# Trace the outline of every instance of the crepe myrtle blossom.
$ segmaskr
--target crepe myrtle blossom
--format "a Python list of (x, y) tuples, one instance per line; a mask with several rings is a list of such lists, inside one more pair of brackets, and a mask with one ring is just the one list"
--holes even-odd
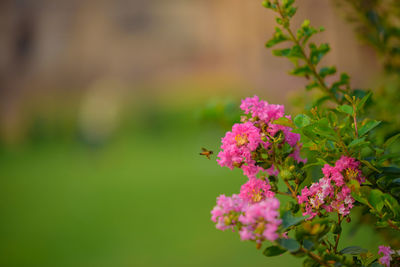
[[(273, 165), (265, 170), (256, 164), (254, 154), (259, 147), (268, 150), (271, 146), (271, 140), (268, 136), (275, 136), (280, 130), (283, 134), (283, 141), (293, 147), (293, 152), (290, 156), (294, 158), (297, 162), (303, 162), (307, 161), (299, 156), (301, 147), (299, 134), (293, 133), (291, 128), (283, 125), (273, 124), (273, 121), (284, 116), (284, 107), (281, 105), (273, 105), (261, 100), (256, 95), (252, 98), (247, 98), (242, 101), (241, 108), (246, 114), (250, 114), (252, 120), (242, 123), (233, 124), (232, 131), (227, 132), (222, 139), (221, 151), (219, 152), (217, 162), (222, 166), (226, 166), (231, 169), (235, 167), (241, 168), (246, 176), (250, 178), (254, 178), (258, 172), (263, 170), (272, 175), (277, 175), (277, 169)], [(290, 119), (290, 115), (285, 117)]]
[[(221, 147), (222, 151), (219, 152), (217, 162), (222, 166), (226, 166), (232, 169), (235, 167), (242, 167), (242, 168), (246, 176), (252, 177), (262, 168), (255, 165), (256, 161), (252, 157), (252, 152), (256, 150), (258, 146), (261, 142), (260, 130), (256, 127), (251, 122), (242, 123), (233, 125), (231, 132), (227, 132), (225, 136), (222, 139), (222, 143)], [(241, 165), (246, 164), (246, 167)]]
[(306, 187), (302, 189), (301, 193), (298, 197), (298, 201), (300, 204), (305, 203), (305, 211), (302, 215), (310, 215), (309, 220), (316, 216), (321, 209), (323, 209), (328, 212), (337, 212), (344, 216), (349, 214), (353, 206), (354, 200), (351, 194), (351, 189), (345, 184), (351, 180), (356, 180), (361, 184), (366, 180), (362, 175), (360, 168), (360, 163), (353, 158), (344, 156), (342, 156), (335, 164), (335, 166), (325, 165), (322, 170), (324, 177), (317, 182), (312, 184), (309, 188)]
[[(250, 180), (242, 191), (240, 195), (232, 195), (232, 197), (227, 197), (223, 194), (217, 198), (217, 204), (211, 212), (212, 217), (211, 218), (216, 224), (216, 228), (222, 230), (231, 229), (233, 230), (235, 226), (238, 226), (240, 238), (243, 240), (253, 240), (260, 244), (262, 241), (267, 240), (274, 241), (281, 235), (277, 232), (281, 222), (279, 215), (279, 200), (272, 196), (271, 192), (263, 192), (264, 189), (268, 190), (267, 184), (260, 184), (253, 180)], [(261, 199), (257, 202), (253, 202), (253, 200), (258, 193), (252, 195), (251, 202), (246, 201), (251, 194), (247, 194), (250, 188), (257, 188), (262, 194)], [(241, 199), (242, 194), (247, 199)], [(283, 233), (282, 237), (286, 237)]]
[(267, 101), (259, 100), (258, 96), (255, 95), (255, 96), (251, 98), (251, 97), (244, 99), (241, 104), (240, 107), (245, 113), (246, 114), (250, 114), (252, 118), (254, 118), (258, 119), (267, 123), (277, 119), (283, 116), (284, 116), (284, 106), (282, 105), (277, 105), (269, 104)]
[(400, 256), (400, 250), (394, 251), (391, 247), (387, 246), (379, 246), (379, 249), (378, 254), (383, 254), (380, 259), (379, 257), (379, 263), (387, 267), (390, 267), (390, 264), (392, 260), (392, 255), (395, 255)]
[(278, 199), (274, 198), (266, 198), (265, 200), (258, 202), (248, 206), (246, 210), (243, 214), (239, 216), (239, 222), (242, 223), (242, 227), (239, 233), (242, 240), (255, 240), (258, 244), (265, 240), (273, 241), (277, 239), (279, 235), (277, 231), (282, 221), (279, 218), (279, 208), (280, 204)]
[(225, 231), (223, 230), (229, 229), (233, 229), (237, 222), (238, 217), (241, 213), (245, 211), (248, 205), (249, 204), (236, 194), (235, 193), (232, 197), (228, 197), (224, 195), (220, 195), (217, 199), (217, 204), (211, 212), (211, 220), (216, 223), (216, 228)]
[(275, 196), (274, 192), (270, 191), (271, 187), (265, 180), (263, 180), (255, 178), (250, 178), (246, 183), (242, 185), (239, 196), (244, 200), (250, 203), (254, 203), (259, 202), (267, 198), (270, 198)]

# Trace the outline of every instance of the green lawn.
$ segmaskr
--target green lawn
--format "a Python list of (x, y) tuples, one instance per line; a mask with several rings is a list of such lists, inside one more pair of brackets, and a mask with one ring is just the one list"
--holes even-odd
[[(241, 242), (237, 234), (218, 231), (210, 220), (210, 211), (215, 204), (215, 197), (222, 193), (229, 195), (238, 191), (245, 178), (240, 172), (219, 167), (214, 159), (210, 161), (197, 155), (202, 145), (217, 148), (223, 131), (203, 130), (199, 127), (191, 130), (175, 128), (159, 133), (125, 133), (101, 148), (91, 148), (78, 143), (64, 143), (46, 142), (3, 151), (0, 156), (0, 167), (2, 175), (0, 182), (0, 234), (0, 266), (114, 266), (291, 266), (300, 265), (301, 260), (286, 255), (273, 258), (265, 258), (252, 242)], [(364, 237), (354, 237), (355, 244), (377, 246), (367, 229), (362, 231)]]

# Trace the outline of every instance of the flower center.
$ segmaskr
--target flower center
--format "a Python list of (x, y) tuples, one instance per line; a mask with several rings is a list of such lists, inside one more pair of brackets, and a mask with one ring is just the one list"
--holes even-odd
[(235, 140), (236, 140), (238, 146), (242, 146), (248, 143), (249, 142), (247, 138), (247, 135), (243, 134), (239, 134), (235, 136)]
[(349, 181), (353, 179), (357, 179), (358, 175), (359, 175), (359, 171), (358, 170), (349, 168), (350, 169), (346, 169), (346, 174), (345, 172), (347, 180)]

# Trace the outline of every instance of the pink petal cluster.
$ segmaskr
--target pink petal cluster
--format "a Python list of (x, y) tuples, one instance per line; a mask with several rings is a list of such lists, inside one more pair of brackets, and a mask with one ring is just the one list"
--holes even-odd
[(265, 199), (274, 197), (274, 192), (270, 191), (271, 187), (266, 181), (260, 179), (254, 178), (250, 178), (246, 183), (242, 185), (239, 196), (244, 200), (250, 203), (255, 203)]
[(245, 212), (239, 217), (239, 220), (243, 225), (239, 233), (242, 240), (254, 240), (259, 243), (265, 240), (269, 240), (272, 241), (276, 240), (279, 236), (277, 232), (278, 228), (282, 222), (279, 218), (279, 213), (278, 209), (280, 204), (278, 199), (274, 198), (268, 198), (264, 200), (250, 205), (249, 205)]
[[(256, 127), (250, 121), (245, 123), (237, 124), (233, 125), (232, 131), (226, 133), (225, 137), (222, 138), (222, 146), (221, 144), (222, 151), (219, 152), (217, 162), (222, 166), (226, 166), (232, 169), (236, 166), (238, 167), (242, 167), (244, 173), (250, 177), (252, 177), (262, 168), (255, 165), (256, 161), (252, 158), (251, 153), (256, 150), (258, 146), (261, 142), (260, 130)], [(243, 164), (247, 164), (243, 166)]]
[[(217, 161), (222, 166), (226, 166), (232, 169), (235, 167), (241, 168), (246, 176), (250, 178), (254, 178), (258, 172), (264, 169), (256, 165), (256, 161), (252, 158), (252, 153), (260, 146), (266, 149), (270, 148), (270, 143), (266, 139), (266, 135), (274, 136), (278, 131), (282, 131), (284, 135), (284, 141), (295, 149), (291, 155), (297, 162), (304, 162), (307, 160), (300, 158), (300, 135), (292, 132), (291, 128), (286, 126), (274, 124), (272, 122), (284, 116), (284, 106), (269, 104), (265, 101), (260, 100), (257, 96), (243, 100), (240, 107), (245, 113), (251, 115), (252, 120), (248, 122), (235, 124), (232, 128), (232, 131), (226, 133), (222, 140), (221, 151), (219, 152)], [(271, 175), (277, 175), (277, 171), (273, 165), (272, 167), (264, 171)], [(264, 132), (261, 131), (261, 124), (265, 125)], [(290, 115), (285, 117), (290, 119)]]
[(342, 156), (335, 164), (335, 166), (325, 165), (322, 170), (324, 175), (317, 183), (313, 183), (309, 188), (306, 187), (302, 189), (301, 193), (298, 197), (298, 201), (300, 204), (305, 203), (305, 211), (302, 215), (310, 215), (309, 220), (316, 216), (322, 208), (328, 212), (337, 212), (344, 216), (349, 214), (354, 202), (354, 200), (351, 195), (351, 191), (349, 187), (347, 187), (346, 182), (353, 179), (361, 183), (365, 181), (365, 179), (362, 175), (360, 168), (360, 163), (353, 158)]
[(399, 256), (400, 252), (399, 254), (400, 251), (397, 251), (397, 252), (391, 249), (391, 247), (387, 246), (379, 246), (379, 250), (378, 253), (382, 253), (384, 255), (380, 258), (379, 259), (379, 263), (386, 266), (386, 267), (390, 267), (390, 263), (392, 260), (392, 255), (394, 254), (398, 254)]
[(265, 122), (269, 122), (277, 119), (283, 116), (284, 114), (284, 106), (280, 105), (277, 105), (269, 104), (265, 101), (259, 100), (258, 96), (255, 96), (251, 98), (250, 97), (243, 100), (240, 106), (240, 107), (245, 113), (246, 114), (251, 114), (252, 118), (257, 118)]
[(217, 204), (211, 212), (211, 218), (216, 224), (216, 228), (221, 230), (232, 229), (236, 226), (238, 226), (240, 236), (242, 240), (253, 240), (260, 243), (266, 240), (275, 241), (279, 236), (278, 231), (281, 221), (279, 218), (279, 200), (274, 197), (274, 193), (270, 191), (270, 186), (265, 181), (253, 178), (242, 186), (240, 194), (229, 197), (222, 195), (217, 198)]
[(229, 228), (233, 229), (237, 222), (236, 218), (243, 212), (245, 211), (248, 205), (246, 201), (245, 201), (237, 195), (233, 194), (232, 197), (227, 197), (224, 195), (220, 195), (217, 199), (217, 204), (211, 212), (212, 217), (211, 218), (216, 224), (216, 228), (221, 230), (225, 230)]

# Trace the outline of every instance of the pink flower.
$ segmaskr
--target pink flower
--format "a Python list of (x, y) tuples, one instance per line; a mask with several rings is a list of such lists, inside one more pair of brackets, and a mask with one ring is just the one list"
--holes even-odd
[(265, 122), (270, 122), (279, 118), (283, 116), (284, 114), (284, 107), (281, 105), (277, 105), (269, 104), (265, 101), (259, 100), (258, 96), (253, 96), (255, 97), (243, 99), (241, 104), (240, 107), (245, 113), (246, 114), (251, 114), (252, 118), (257, 118)]
[(395, 252), (395, 251), (390, 248), (392, 247), (386, 246), (379, 246), (379, 252), (378, 250), (379, 255), (381, 252), (383, 255), (379, 260), (380, 263), (385, 266), (390, 267), (390, 263), (392, 259), (391, 255), (396, 253)]
[(247, 206), (247, 202), (246, 202), (241, 198), (237, 195), (232, 195), (232, 197), (227, 197), (224, 195), (220, 195), (217, 199), (217, 204), (211, 212), (211, 220), (215, 222), (218, 229), (223, 230), (230, 228), (231, 230), (236, 225), (237, 221), (237, 217), (245, 210)]
[(323, 209), (327, 212), (337, 212), (344, 216), (348, 215), (353, 207), (354, 200), (351, 194), (351, 190), (345, 183), (353, 179), (361, 183), (366, 180), (362, 176), (360, 168), (360, 163), (353, 158), (342, 156), (335, 164), (335, 166), (325, 165), (322, 169), (324, 176), (317, 183), (313, 183), (309, 188), (306, 187), (302, 189), (301, 195), (298, 196), (298, 201), (300, 204), (305, 203), (305, 211), (302, 215), (310, 215), (309, 220), (316, 216), (321, 209)]
[(255, 178), (251, 178), (243, 185), (242, 185), (239, 196), (240, 197), (244, 200), (248, 202), (253, 203), (259, 202), (267, 198), (275, 197), (274, 196), (274, 192), (270, 191), (271, 187), (266, 181), (259, 179)]
[(221, 147), (222, 151), (218, 155), (218, 163), (222, 166), (226, 166), (232, 169), (236, 166), (241, 168), (245, 163), (248, 167), (243, 168), (246, 175), (250, 177), (254, 177), (258, 172), (261, 168), (255, 165), (255, 161), (252, 157), (251, 153), (256, 150), (260, 143), (261, 143), (260, 130), (256, 127), (250, 122), (239, 124), (235, 124), (233, 127), (231, 132), (227, 132), (224, 138), (222, 138), (222, 143)]
[(278, 228), (282, 221), (279, 218), (279, 200), (275, 198), (266, 198), (265, 200), (249, 205), (246, 210), (243, 214), (239, 216), (239, 222), (243, 224), (241, 232), (243, 232), (241, 236), (243, 240), (254, 240), (258, 242), (262, 242), (266, 239), (272, 241), (276, 240), (280, 236), (277, 232)]

